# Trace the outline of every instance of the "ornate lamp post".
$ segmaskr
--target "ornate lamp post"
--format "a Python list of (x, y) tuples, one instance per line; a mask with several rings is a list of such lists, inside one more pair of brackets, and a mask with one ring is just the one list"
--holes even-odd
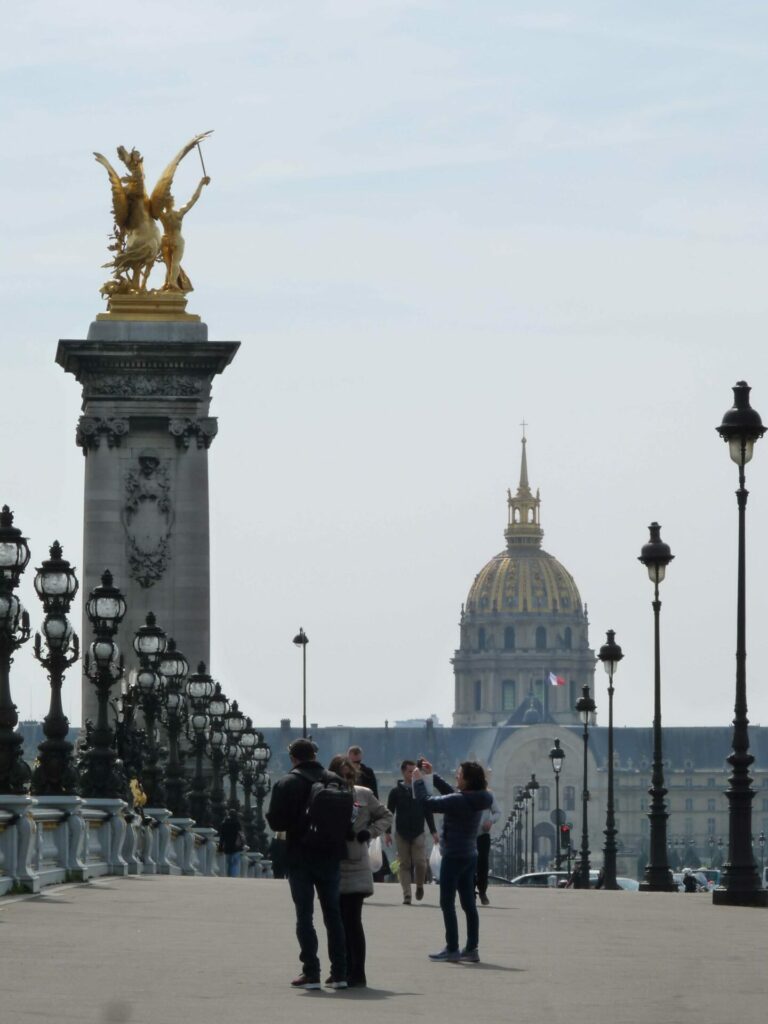
[(749, 405), (750, 388), (745, 381), (739, 381), (734, 388), (734, 405), (725, 414), (717, 431), (729, 447), (730, 457), (739, 466), (739, 487), (736, 492), (738, 512), (737, 621), (735, 709), (733, 723), (732, 752), (727, 759), (732, 768), (727, 795), (729, 806), (729, 831), (728, 854), (720, 885), (713, 892), (713, 903), (718, 904), (768, 906), (768, 893), (762, 889), (751, 847), (753, 789), (748, 769), (755, 759), (749, 752), (746, 681), (746, 586), (745, 519), (748, 492), (745, 486), (745, 465), (751, 460), (755, 443), (765, 432), (760, 415)]
[(214, 828), (219, 828), (226, 812), (225, 795), (222, 785), (221, 771), (225, 756), (224, 750), (226, 742), (226, 735), (224, 731), (224, 717), (228, 709), (228, 702), (225, 696), (221, 691), (220, 684), (216, 682), (213, 695), (208, 704), (208, 712), (210, 719), (210, 728), (208, 737), (212, 770), (212, 774), (210, 794), (211, 814), (211, 822)]
[(615, 631), (607, 630), (607, 642), (601, 647), (598, 656), (609, 676), (608, 695), (608, 785), (607, 804), (603, 869), (604, 874), (603, 888), (614, 890), (620, 888), (616, 880), (616, 855), (617, 851), (616, 840), (614, 793), (613, 698), (614, 692), (613, 677), (623, 656), (621, 648), (615, 641)]
[(112, 574), (106, 569), (101, 578), (101, 584), (93, 589), (86, 603), (86, 612), (95, 636), (85, 657), (85, 672), (97, 690), (98, 708), (96, 726), (86, 730), (89, 745), (82, 755), (80, 766), (81, 786), (83, 795), (94, 798), (126, 798), (128, 789), (122, 764), (117, 758), (114, 749), (114, 733), (108, 718), (110, 688), (123, 677), (123, 659), (113, 638), (126, 612), (126, 604), (120, 590), (113, 586)]
[(713, 835), (710, 835), (708, 839), (709, 853), (710, 869), (714, 868), (714, 857), (715, 839)]
[(239, 711), (237, 701), (233, 701), (230, 709), (224, 719), (224, 730), (226, 738), (226, 744), (225, 753), (227, 761), (227, 772), (230, 784), (229, 798), (227, 802), (227, 807), (239, 810), (240, 804), (237, 794), (237, 783), (239, 774), (241, 749), (239, 745), (241, 737), (246, 727), (247, 720)]
[(649, 859), (640, 888), (645, 891), (677, 891), (667, 860), (666, 832), (668, 815), (666, 811), (662, 745), (661, 709), (660, 636), (659, 624), (661, 603), (659, 599), (659, 584), (664, 580), (667, 566), (674, 558), (669, 546), (660, 539), (660, 526), (656, 521), (649, 525), (650, 540), (642, 547), (639, 559), (646, 567), (650, 578), (654, 585), (654, 599), (652, 604), (654, 615), (654, 696), (653, 751), (651, 786), (649, 793), (651, 800), (648, 816), (650, 824), (650, 848)]
[(524, 873), (526, 869), (523, 859), (523, 835), (524, 819), (523, 815), (524, 803), (522, 795), (522, 790), (518, 789), (516, 796), (515, 808), (516, 814), (516, 841), (515, 874)]
[(758, 836), (758, 842), (760, 849), (760, 883), (761, 887), (764, 887), (765, 870), (765, 849), (766, 837), (764, 831), (761, 831)]
[(50, 795), (71, 796), (76, 794), (78, 779), (72, 758), (73, 744), (67, 740), (69, 724), (62, 707), (61, 690), (65, 671), (79, 659), (79, 640), (67, 618), (71, 603), (79, 588), (75, 572), (68, 561), (62, 557), (62, 548), (56, 540), (49, 550), (50, 556), (36, 571), (35, 588), (43, 604), (45, 616), (41, 631), (46, 645), (43, 653), (41, 633), (35, 635), (34, 655), (47, 672), (51, 687), (49, 711), (43, 723), (43, 731), (46, 738), (39, 746), (38, 764), (33, 773), (31, 791), (35, 795)]
[(15, 731), (18, 723), (17, 709), (11, 698), (10, 685), (10, 668), (14, 652), (30, 638), (29, 616), (13, 592), (29, 560), (30, 554), (26, 539), (13, 524), (13, 515), (6, 504), (0, 512), (0, 793), (23, 794), (30, 778), (30, 770), (22, 756), (23, 738)]
[(531, 794), (526, 785), (520, 790), (524, 814), (524, 866), (523, 871), (528, 872), (531, 870), (529, 856), (528, 836), (529, 804), (531, 798)]
[(303, 739), (308, 737), (307, 728), (306, 703), (306, 647), (308, 643), (308, 637), (301, 626), (299, 632), (293, 639), (293, 643), (302, 648), (302, 730)]
[(175, 817), (186, 817), (188, 809), (186, 799), (186, 774), (180, 757), (179, 738), (186, 719), (186, 711), (183, 688), (189, 668), (189, 664), (181, 652), (177, 650), (173, 639), (168, 639), (166, 651), (159, 657), (158, 672), (163, 684), (163, 692), (164, 724), (168, 735), (169, 755), (166, 773), (166, 787), (168, 807)]
[(560, 775), (565, 757), (565, 753), (561, 748), (559, 738), (555, 738), (553, 747), (550, 751), (549, 756), (554, 774), (555, 779), (556, 801), (556, 810), (555, 814), (556, 824), (556, 850), (555, 869), (559, 870), (562, 862), (561, 845), (561, 828), (564, 818), (560, 810), (559, 783)]
[(239, 771), (243, 789), (242, 822), (247, 844), (252, 849), (257, 849), (257, 844), (254, 826), (254, 819), (251, 801), (255, 779), (254, 772), (254, 751), (259, 739), (259, 734), (253, 727), (251, 718), (247, 718), (245, 727), (240, 739), (240, 756)]
[(161, 754), (158, 748), (156, 723), (163, 705), (162, 681), (158, 671), (159, 663), (167, 648), (168, 642), (165, 632), (157, 626), (154, 614), (149, 611), (144, 624), (134, 634), (133, 647), (139, 658), (140, 666), (135, 678), (136, 697), (144, 716), (146, 741), (146, 756), (142, 759), (141, 774), (141, 784), (147, 798), (147, 805), (151, 808), (165, 807), (166, 796), (162, 769), (159, 763)]
[(589, 889), (590, 868), (589, 859), (588, 810), (588, 803), (590, 796), (588, 786), (588, 730), (590, 718), (596, 710), (596, 705), (590, 694), (588, 684), (583, 684), (582, 689), (582, 695), (577, 702), (576, 709), (582, 718), (583, 726), (583, 777), (582, 800), (582, 832), (580, 869), (581, 873), (581, 888)]
[(263, 803), (271, 788), (271, 780), (267, 772), (268, 764), (271, 757), (271, 749), (261, 733), (259, 734), (259, 741), (254, 750), (254, 761), (257, 770), (255, 778), (257, 805), (257, 820), (256, 824), (257, 842), (257, 847), (262, 854), (266, 854), (267, 850), (266, 829), (263, 811)]
[(540, 786), (533, 772), (531, 778), (525, 786), (530, 795), (531, 817), (531, 827), (530, 831), (531, 839), (530, 870), (535, 872), (537, 868), (536, 844), (535, 835), (535, 794)]
[(208, 713), (209, 702), (213, 695), (215, 687), (212, 679), (206, 671), (205, 662), (199, 662), (196, 673), (189, 675), (186, 684), (186, 694), (192, 711), (187, 719), (188, 736), (192, 743), (195, 756), (195, 771), (191, 783), (191, 791), (189, 799), (190, 814), (200, 826), (208, 826), (210, 821), (210, 807), (206, 789), (206, 782), (203, 773), (203, 761), (206, 745), (206, 733), (210, 724)]

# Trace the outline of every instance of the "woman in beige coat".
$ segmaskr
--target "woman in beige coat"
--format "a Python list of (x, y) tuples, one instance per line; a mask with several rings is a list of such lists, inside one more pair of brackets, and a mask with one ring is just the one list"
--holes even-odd
[(347, 844), (347, 855), (340, 865), (340, 904), (346, 939), (348, 986), (353, 987), (363, 987), (367, 984), (365, 972), (366, 944), (362, 920), (363, 900), (374, 892), (373, 877), (369, 859), (368, 846), (369, 840), (385, 833), (392, 824), (393, 815), (377, 798), (370, 789), (355, 784), (357, 773), (355, 766), (343, 755), (337, 755), (330, 762), (329, 769), (344, 778), (352, 789), (355, 797), (355, 814)]

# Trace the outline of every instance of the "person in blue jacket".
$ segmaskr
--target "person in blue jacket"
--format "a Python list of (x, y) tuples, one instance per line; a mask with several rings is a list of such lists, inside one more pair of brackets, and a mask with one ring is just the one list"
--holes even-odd
[[(456, 790), (433, 771), (431, 763), (420, 758), (412, 776), (413, 796), (429, 810), (443, 815), (439, 844), (441, 853), (440, 880), (440, 904), (444, 920), (446, 945), (440, 952), (428, 955), (434, 961), (479, 963), (479, 916), (475, 902), (474, 883), (477, 858), (476, 838), (482, 812), (491, 807), (493, 799), (487, 788), (487, 780), (483, 767), (475, 761), (463, 761), (456, 770)], [(457, 892), (466, 918), (467, 936), (465, 948), (460, 949), (455, 900)], [(424, 777), (431, 777), (433, 785), (440, 795), (429, 795)]]

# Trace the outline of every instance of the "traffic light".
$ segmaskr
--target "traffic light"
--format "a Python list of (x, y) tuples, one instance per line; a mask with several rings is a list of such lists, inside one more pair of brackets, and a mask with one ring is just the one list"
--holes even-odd
[(570, 838), (571, 827), (570, 824), (562, 824), (560, 827), (561, 839), (565, 845), (569, 842)]

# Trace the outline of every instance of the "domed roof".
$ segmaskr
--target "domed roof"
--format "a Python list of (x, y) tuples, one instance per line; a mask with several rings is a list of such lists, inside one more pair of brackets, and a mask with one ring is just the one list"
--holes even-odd
[(515, 496), (508, 490), (508, 522), (505, 531), (507, 550), (498, 554), (481, 569), (470, 589), (465, 609), (469, 614), (498, 613), (546, 613), (570, 614), (582, 612), (581, 599), (573, 577), (558, 560), (541, 548), (543, 533), (540, 523), (540, 499), (538, 490), (533, 496), (528, 481), (526, 446), (527, 440), (523, 435), (520, 480)]
[(471, 587), (467, 598), (466, 609), (467, 613), (573, 613), (581, 611), (581, 599), (573, 577), (558, 560), (544, 550), (521, 547), (499, 553), (481, 569)]

